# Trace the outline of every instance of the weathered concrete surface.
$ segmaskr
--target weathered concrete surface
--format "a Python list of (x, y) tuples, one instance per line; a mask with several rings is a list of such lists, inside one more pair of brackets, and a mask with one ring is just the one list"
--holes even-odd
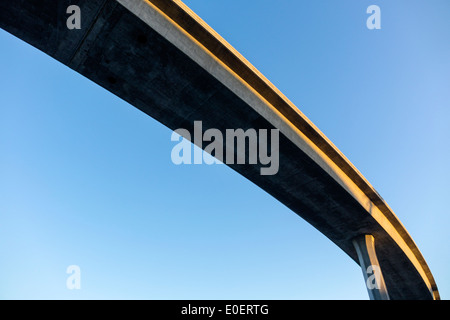
[[(406, 230), (389, 207), (366, 180), (316, 127), (255, 69), (232, 48), (179, 1), (157, 0), (81, 0), (74, 2), (66, 0), (0, 0), (0, 27), (60, 61), (172, 129), (183, 128), (192, 130), (194, 120), (203, 121), (203, 129), (216, 128), (223, 130), (230, 128), (280, 129), (280, 165), (278, 174), (273, 176), (260, 176), (260, 165), (229, 165), (235, 170), (265, 190), (314, 226), (349, 255), (354, 261), (359, 262), (351, 239), (364, 234), (372, 234), (377, 242), (377, 253), (391, 299), (439, 299), (439, 294), (432, 275), (423, 257)], [(82, 11), (82, 30), (68, 30), (66, 26), (66, 8), (72, 4), (78, 4)]]

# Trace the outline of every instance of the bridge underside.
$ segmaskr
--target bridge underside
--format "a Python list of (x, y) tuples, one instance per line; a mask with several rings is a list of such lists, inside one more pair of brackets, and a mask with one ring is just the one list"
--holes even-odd
[[(82, 10), (82, 30), (68, 30), (66, 26), (66, 9), (72, 2), (65, 0), (16, 0), (0, 2), (0, 27), (46, 53), (133, 105), (171, 129), (184, 128), (192, 131), (194, 121), (199, 120), (203, 121), (203, 131), (213, 127), (222, 130), (233, 128), (273, 129), (274, 125), (215, 77), (178, 48), (119, 3), (111, 0), (80, 0), (76, 2)], [(365, 208), (319, 165), (281, 132), (279, 146), (279, 173), (272, 176), (260, 176), (260, 165), (229, 165), (236, 171), (269, 193), (319, 230), (344, 251), (354, 260), (359, 263), (352, 239), (363, 234), (372, 234), (377, 242), (377, 253), (391, 299), (432, 299), (433, 295), (416, 268), (402, 249)]]

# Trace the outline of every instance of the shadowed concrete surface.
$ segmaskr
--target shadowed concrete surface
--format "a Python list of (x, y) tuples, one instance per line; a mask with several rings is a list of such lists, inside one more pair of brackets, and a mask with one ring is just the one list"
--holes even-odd
[(324, 234), (359, 264), (358, 256), (352, 241), (361, 235), (370, 234), (375, 238), (378, 260), (391, 299), (439, 299), (439, 293), (431, 272), (419, 250), (406, 230), (390, 208), (367, 181), (325, 136), (282, 94), (238, 53), (181, 2), (165, 0), (81, 0), (76, 3), (81, 9), (81, 30), (69, 30), (65, 24), (69, 15), (65, 12), (72, 1), (64, 0), (0, 0), (0, 27), (44, 52), (108, 90), (172, 129), (185, 128), (192, 132), (194, 121), (202, 120), (203, 131), (215, 127), (223, 132), (229, 128), (280, 129), (279, 170), (276, 175), (260, 176), (261, 165), (228, 165), (273, 196)]

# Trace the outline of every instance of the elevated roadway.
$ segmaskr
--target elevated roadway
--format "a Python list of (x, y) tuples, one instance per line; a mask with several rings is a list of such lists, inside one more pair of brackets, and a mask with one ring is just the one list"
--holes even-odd
[[(370, 293), (372, 299), (439, 299), (438, 289), (424, 258), (404, 226), (374, 188), (338, 149), (276, 88), (231, 46), (180, 1), (160, 0), (80, 0), (73, 2), (65, 0), (0, 0), (0, 27), (66, 65), (129, 103), (173, 130), (180, 128), (192, 130), (194, 121), (202, 120), (203, 129), (216, 128), (224, 132), (229, 128), (279, 129), (279, 172), (274, 175), (260, 175), (260, 165), (247, 165), (229, 164), (233, 169), (266, 191), (319, 230), (361, 266), (367, 280), (366, 267), (372, 265), (381, 267), (382, 272), (380, 295)], [(75, 3), (81, 8), (81, 29), (67, 29), (67, 7)]]

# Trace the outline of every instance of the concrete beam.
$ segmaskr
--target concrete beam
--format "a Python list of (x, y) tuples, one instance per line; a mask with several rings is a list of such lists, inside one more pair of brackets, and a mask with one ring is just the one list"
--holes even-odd
[(363, 235), (357, 237), (352, 241), (357, 253), (359, 261), (368, 293), (371, 300), (389, 300), (389, 296), (379, 262), (376, 254), (375, 245), (375, 238), (371, 235)]
[(377, 240), (377, 251), (391, 299), (439, 299), (439, 293), (431, 272), (415, 243), (396, 216), (374, 189), (342, 154), (302, 113), (247, 61), (197, 16), (178, 0), (78, 0), (82, 15), (82, 30), (68, 30), (66, 26), (66, 8), (73, 2), (69, 0), (17, 0), (13, 1), (0, 1), (0, 27), (46, 53), (126, 101), (171, 129), (186, 128), (192, 133), (194, 121), (202, 120), (204, 131), (215, 127), (223, 132), (227, 129), (280, 129), (279, 172), (272, 176), (260, 176), (260, 166), (229, 164), (231, 168), (260, 187), (315, 227), (359, 264), (352, 239), (361, 234), (372, 234)]

